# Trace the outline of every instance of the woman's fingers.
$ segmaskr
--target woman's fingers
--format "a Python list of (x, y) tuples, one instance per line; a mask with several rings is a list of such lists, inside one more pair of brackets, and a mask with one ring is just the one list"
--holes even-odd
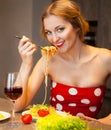
[(23, 55), (29, 53), (29, 54), (33, 54), (37, 49), (37, 46), (34, 44), (30, 42), (30, 39), (24, 36), (23, 37), (22, 39), (21, 39), (18, 47), (19, 53)]
[(19, 48), (20, 53), (24, 54), (29, 53), (31, 52), (29, 51), (34, 52), (38, 49), (37, 48), (35, 44), (30, 44), (32, 43), (27, 42), (25, 45)]
[(103, 118), (97, 120), (100, 122), (104, 124), (111, 125), (111, 114), (109, 114), (109, 115)]
[(82, 119), (89, 121), (93, 121), (97, 119), (89, 117), (88, 116), (80, 115), (79, 117)]
[(24, 36), (23, 36), (19, 43), (18, 48), (18, 50), (22, 59), (23, 62), (27, 64), (32, 64), (33, 62), (33, 54), (36, 52), (37, 48), (36, 44), (33, 44), (30, 40), (30, 39)]
[(25, 56), (29, 56), (34, 54), (35, 51), (36, 53), (36, 49), (31, 47), (26, 48), (28, 49), (22, 50), (21, 49), (21, 54)]

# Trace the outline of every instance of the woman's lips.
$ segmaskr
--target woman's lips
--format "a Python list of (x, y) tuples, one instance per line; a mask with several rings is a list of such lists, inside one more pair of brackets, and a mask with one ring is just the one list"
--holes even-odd
[(64, 42), (59, 42), (61, 43), (57, 43), (56, 46), (59, 48), (63, 46), (64, 44)]

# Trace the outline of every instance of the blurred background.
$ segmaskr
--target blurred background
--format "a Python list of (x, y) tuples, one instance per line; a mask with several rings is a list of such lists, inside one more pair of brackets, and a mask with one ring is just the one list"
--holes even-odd
[[(20, 36), (24, 35), (30, 38), (33, 42), (38, 44), (42, 46), (42, 45), (46, 45), (50, 44), (46, 42), (41, 36), (40, 28), (41, 24), (41, 14), (43, 10), (47, 5), (53, 1), (54, 0), (0, 0), (0, 97), (4, 97), (3, 89), (4, 85), (5, 76), (7, 72), (16, 71), (18, 71), (21, 63), (21, 61), (20, 57), (18, 53), (18, 46), (19, 40), (15, 38), (16, 35)], [(111, 1), (107, 0), (73, 0), (76, 2), (80, 5), (82, 13), (86, 19), (89, 23), (90, 27), (90, 31), (87, 34), (85, 38), (86, 42), (94, 46), (100, 47), (104, 47), (110, 49), (111, 49)], [(106, 94), (102, 108), (98, 116), (99, 117), (105, 116), (106, 115), (111, 112), (111, 78), (108, 79)], [(44, 82), (43, 84), (36, 96), (31, 103), (34, 104), (41, 103), (43, 100), (44, 86), (45, 88)], [(40, 53), (40, 49), (37, 51), (39, 52), (34, 55), (35, 64), (41, 55)], [(49, 103), (49, 101), (50, 91), (49, 93), (50, 88), (48, 88), (48, 92), (47, 103)]]

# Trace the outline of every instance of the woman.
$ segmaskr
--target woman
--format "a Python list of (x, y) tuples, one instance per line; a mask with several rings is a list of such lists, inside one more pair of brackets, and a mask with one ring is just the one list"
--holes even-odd
[(18, 48), (20, 54), (22, 58), (22, 62), (20, 70), (20, 74), (22, 75), (23, 81), (23, 93), (21, 97), (17, 100), (16, 105), (16, 110), (18, 111), (24, 109), (31, 101), (39, 89), (42, 83), (47, 75), (51, 80), (51, 93), (50, 104), (58, 110), (66, 111), (74, 115), (78, 115), (83, 117), (87, 119), (88, 118), (84, 116), (94, 117), (94, 119), (100, 110), (102, 102), (104, 97), (106, 80), (111, 73), (111, 51), (106, 49), (89, 46), (84, 43), (84, 36), (88, 30), (88, 24), (84, 18), (81, 14), (79, 7), (76, 3), (70, 0), (58, 0), (49, 5), (45, 10), (42, 16), (42, 33), (45, 38), (57, 49), (55, 54), (51, 56), (49, 51), (48, 58), (48, 65), (46, 61), (48, 55), (43, 55), (37, 63), (34, 68), (32, 72), (31, 71), (33, 63), (33, 55), (36, 50), (36, 46), (25, 36), (21, 39)]

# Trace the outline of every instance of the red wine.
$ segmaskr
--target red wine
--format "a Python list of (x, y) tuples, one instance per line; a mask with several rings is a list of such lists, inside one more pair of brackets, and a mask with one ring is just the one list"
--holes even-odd
[(7, 88), (5, 86), (4, 92), (6, 96), (10, 99), (15, 100), (21, 96), (22, 92), (22, 87), (19, 87), (15, 86), (17, 87)]

